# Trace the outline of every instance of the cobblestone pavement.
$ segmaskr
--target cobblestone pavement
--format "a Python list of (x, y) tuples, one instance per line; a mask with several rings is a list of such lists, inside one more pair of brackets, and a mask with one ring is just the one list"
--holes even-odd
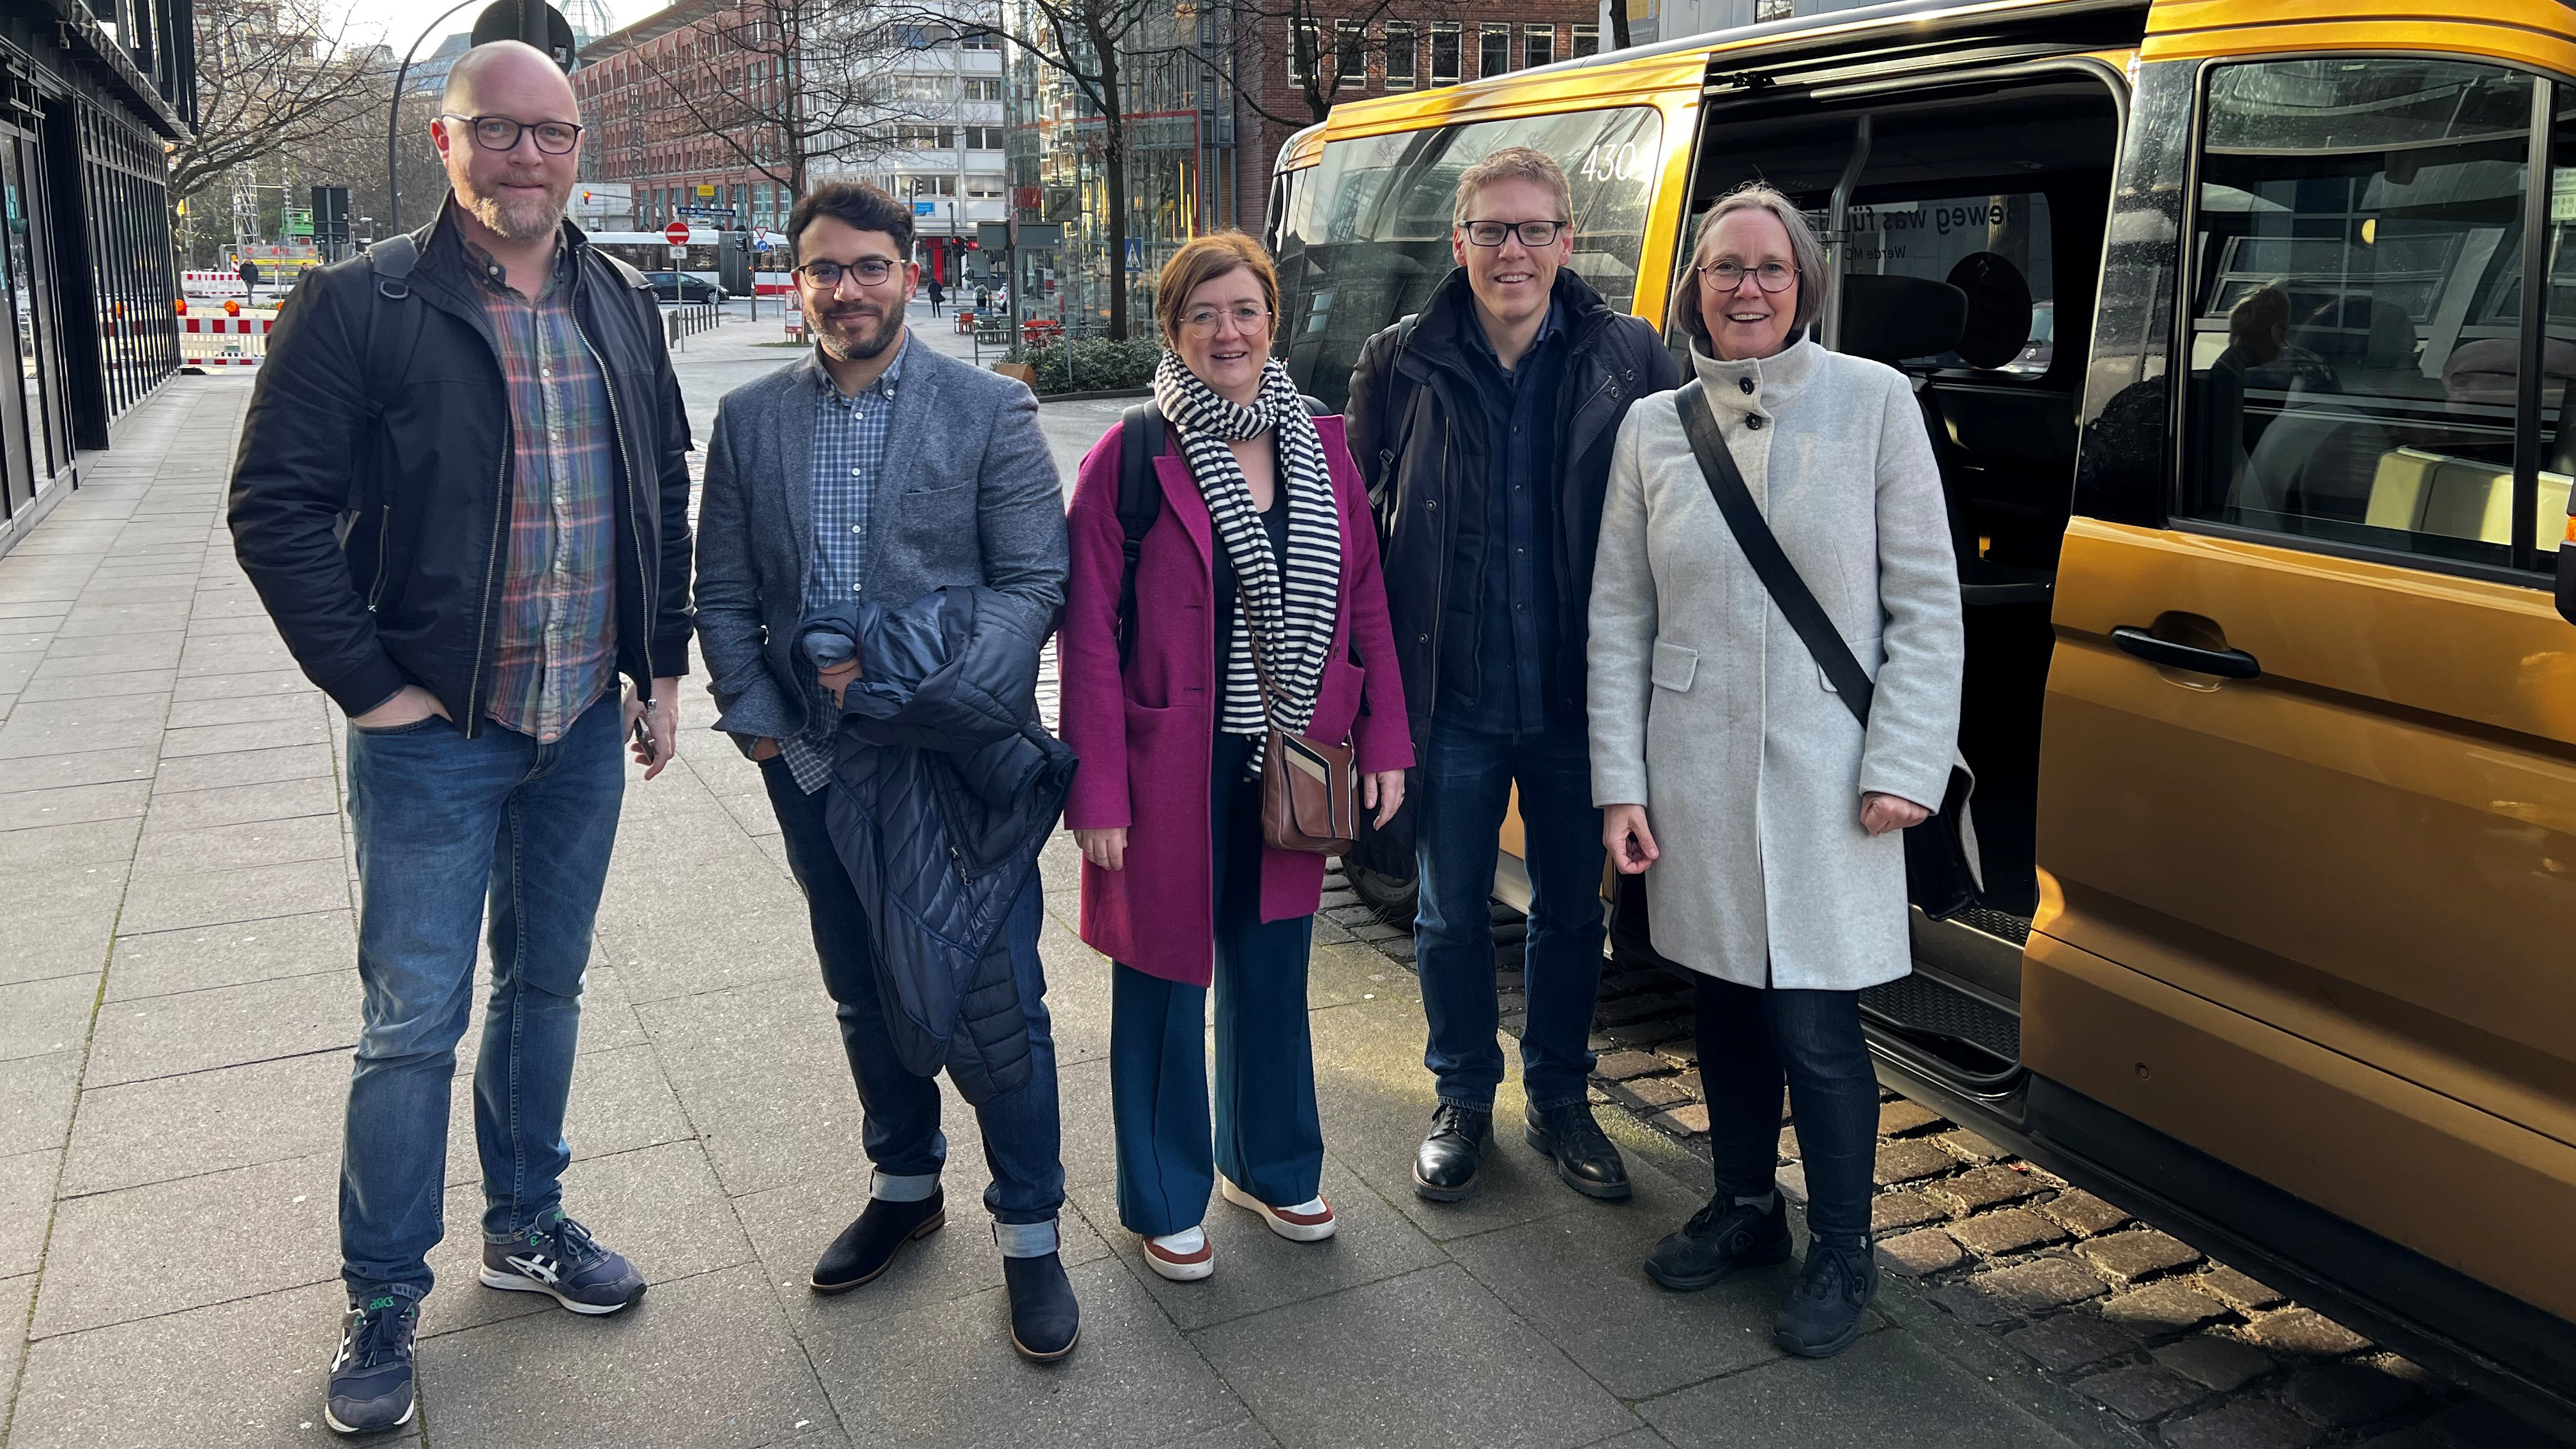
[[(590, 971), (571, 1125), (573, 1206), (645, 1268), (654, 1288), (636, 1311), (594, 1323), (471, 1286), (477, 1174), (468, 1131), (451, 1135), (442, 1287), (425, 1307), (419, 1441), (445, 1445), (1330, 1446), (2080, 1446), (2383, 1442), (2383, 1449), (2480, 1449), (2531, 1441), (2268, 1294), (1892, 1103), (1882, 1169), (1888, 1250), (1925, 1271), (1882, 1296), (1876, 1329), (1840, 1360), (1784, 1360), (1767, 1338), (1785, 1267), (1684, 1296), (1653, 1288), (1636, 1264), (1704, 1195), (1687, 1030), (1670, 983), (1648, 972), (1615, 977), (1603, 1017), (1605, 1123), (1633, 1162), (1639, 1196), (1624, 1206), (1579, 1200), (1514, 1141), (1499, 1147), (1474, 1200), (1433, 1206), (1407, 1190), (1410, 1155), (1430, 1106), (1408, 937), (1338, 896), (1318, 926), (1311, 998), (1332, 1197), (1346, 1228), (1330, 1245), (1287, 1245), (1221, 1204), (1208, 1222), (1222, 1265), (1209, 1283), (1170, 1285), (1146, 1272), (1116, 1220), (1107, 1119), (1107, 990), (1102, 962), (1075, 940), (1070, 841), (1050, 847), (1045, 939), (1067, 1123), (1066, 1257), (1087, 1312), (1084, 1347), (1055, 1370), (1024, 1366), (1004, 1347), (998, 1266), (973, 1202), (984, 1172), (959, 1108), (953, 1222), (864, 1292), (817, 1300), (802, 1275), (866, 1191), (856, 1104), (756, 772), (704, 731), (712, 710), (692, 685), (681, 762), (630, 793)], [(8, 1449), (312, 1444), (339, 1299), (333, 1226), (341, 1105), (358, 1014), (337, 717), (294, 669), (231, 559), (219, 501), (247, 379), (182, 378), (133, 412), (72, 494), (0, 568), (0, 1315), (0, 1435)], [(690, 339), (680, 372), (702, 430), (722, 389), (788, 359), (768, 317)], [(1120, 403), (1050, 403), (1041, 416), (1066, 475)], [(1498, 1108), (1519, 1112), (1516, 1064)]]
[[(2387, 1449), (2542, 1449), (2559, 1443), (2322, 1316), (1892, 1092), (1882, 1092), (1872, 1221), (1881, 1265), (1928, 1308), (1964, 1331), (2000, 1342), (2037, 1374), (2149, 1443), (2181, 1449), (2274, 1449), (2350, 1445)], [(1662, 966), (1613, 967), (1606, 973), (1590, 1045), (1599, 1055), (1591, 1097), (1705, 1159), (1708, 1116), (1700, 1088), (1688, 985)], [(1411, 935), (1387, 923), (1335, 878), (1326, 917), (1396, 963), (1411, 964)], [(1494, 906), (1504, 1028), (1517, 1033), (1522, 1021), (1520, 913)], [(1784, 1101), (1778, 1177), (1794, 1200), (1805, 1199), (1795, 1127)]]

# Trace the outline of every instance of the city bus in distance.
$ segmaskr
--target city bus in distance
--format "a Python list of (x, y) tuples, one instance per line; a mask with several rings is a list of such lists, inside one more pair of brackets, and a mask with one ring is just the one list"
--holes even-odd
[[(1447, 269), (1454, 178), (1495, 147), (1528, 144), (1561, 160), (1572, 184), (1573, 268), (1608, 299), (1662, 326), (1687, 236), (1717, 196), (1757, 176), (1790, 193), (1823, 223), (1833, 279), (1819, 340), (1911, 374), (1942, 474), (1968, 629), (1962, 747), (1975, 769), (1987, 899), (1952, 920), (1913, 916), (1914, 975), (1863, 996), (1872, 1054), (1885, 1083), (2530, 1418), (2576, 1428), (2576, 627), (2569, 493), (2576, 443), (2576, 11), (2548, 0), (2428, 8), (2395, 0), (2003, 0), (1944, 6), (1908, 1), (1679, 40), (1406, 95), (1346, 102), (1281, 150), (1268, 209), (1283, 290), (1279, 351), (1300, 387), (1339, 406), (1363, 341), (1424, 303)], [(1639, 891), (1612, 909), (1614, 951), (1650, 954)], [(1507, 857), (1496, 892), (1525, 904), (1525, 877)]]
[[(660, 274), (667, 279), (673, 272), (722, 291), (723, 285), (719, 270), (720, 238), (724, 235), (709, 227), (694, 227), (690, 243), (675, 263), (674, 250), (663, 232), (587, 232), (586, 239), (595, 248), (649, 274)], [(688, 300), (699, 300), (698, 289), (691, 287)], [(670, 286), (663, 289), (664, 300), (673, 300)]]

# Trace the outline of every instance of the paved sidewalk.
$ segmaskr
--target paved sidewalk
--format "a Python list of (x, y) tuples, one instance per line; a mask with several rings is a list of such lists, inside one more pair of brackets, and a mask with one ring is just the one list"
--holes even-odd
[[(642, 1265), (655, 1286), (635, 1311), (593, 1322), (473, 1285), (477, 1189), (464, 1084), (480, 1023), (464, 1040), (439, 1288), (423, 1309), (421, 1423), (397, 1438), (460, 1445), (1475, 1445), (2041, 1445), (2125, 1441), (2123, 1430), (1898, 1287), (1860, 1347), (1822, 1365), (1781, 1359), (1767, 1334), (1786, 1268), (1687, 1297), (1655, 1290), (1636, 1268), (1646, 1247), (1698, 1205), (1702, 1168), (1667, 1137), (1617, 1120), (1640, 1183), (1632, 1204), (1596, 1205), (1565, 1191), (1515, 1139), (1498, 1148), (1478, 1198), (1446, 1208), (1413, 1197), (1406, 1170), (1429, 1104), (1413, 978), (1357, 941), (1317, 949), (1312, 1018), (1340, 1239), (1308, 1247), (1277, 1241), (1238, 1209), (1212, 1207), (1218, 1276), (1179, 1286), (1147, 1274), (1115, 1220), (1107, 1098), (1105, 965), (1072, 937), (1071, 850), (1050, 851), (1046, 952), (1063, 1072), (1070, 1201), (1064, 1239), (1087, 1330), (1071, 1362), (1041, 1370), (1011, 1355), (970, 1116), (953, 1111), (952, 1223), (875, 1286), (826, 1301), (802, 1286), (813, 1258), (864, 1198), (859, 1113), (756, 771), (704, 731), (713, 711), (692, 680), (683, 759), (658, 782), (634, 784), (601, 917), (571, 1119), (570, 1206)], [(295, 670), (229, 555), (220, 494), (249, 380), (181, 378), (140, 409), (37, 535), (0, 563), (0, 1283), (0, 1435), (11, 1448), (324, 1443), (317, 1403), (340, 1308), (334, 1229), (340, 1114), (358, 1013), (337, 716)], [(689, 372), (716, 365), (732, 328), (691, 341)]]

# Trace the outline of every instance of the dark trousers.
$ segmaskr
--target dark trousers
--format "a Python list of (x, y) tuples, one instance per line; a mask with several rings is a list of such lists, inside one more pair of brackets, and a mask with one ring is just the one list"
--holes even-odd
[(1600, 889), (1605, 857), (1601, 813), (1591, 805), (1588, 742), (1581, 724), (1537, 734), (1498, 733), (1436, 719), (1428, 733), (1418, 777), (1417, 850), (1420, 883), (1415, 931), (1416, 963), (1428, 1025), (1425, 1065), (1435, 1076), (1440, 1101), (1490, 1111), (1503, 1069), (1490, 901), (1501, 825), (1517, 784), (1533, 903), (1527, 924), (1523, 967), (1527, 1006), (1521, 1046), (1527, 1101), (1539, 1111), (1585, 1101), (1594, 1057), (1587, 1044), (1601, 975), (1604, 928)]
[(1127, 1229), (1154, 1237), (1178, 1232), (1202, 1222), (1217, 1170), (1261, 1201), (1280, 1207), (1298, 1206), (1318, 1196), (1323, 1150), (1306, 1010), (1312, 915), (1264, 923), (1259, 914), (1261, 843), (1258, 785), (1243, 778), (1250, 738), (1220, 734), (1215, 745), (1210, 797), (1213, 886), (1216, 1092), (1212, 1127), (1205, 1036), (1208, 988), (1168, 981), (1114, 962), (1111, 1067), (1119, 1213)]
[[(830, 840), (825, 823), (825, 794), (804, 794), (781, 758), (762, 761), (763, 779), (780, 823), (792, 873), (807, 897), (814, 940), (864, 1113), (863, 1148), (879, 1173), (891, 1179), (935, 1176), (944, 1166), (947, 1145), (940, 1124), (941, 1096), (936, 1079), (911, 1074), (897, 1059), (878, 991), (868, 917)], [(1028, 1025), (1033, 1070), (1030, 1082), (976, 1109), (991, 1179), (984, 1205), (999, 1224), (1046, 1224), (1057, 1217), (1064, 1195), (1055, 1061), (1037, 942), (1042, 910), (1040, 890), (1033, 877), (1005, 928)]]
[(1811, 1232), (1826, 1241), (1863, 1245), (1868, 1239), (1879, 1093), (1862, 1034), (1856, 991), (1748, 987), (1704, 975), (1697, 978), (1697, 1050), (1710, 1121), (1716, 1190), (1721, 1194), (1755, 1197), (1774, 1190), (1783, 1081), (1785, 1077), (1809, 1194), (1808, 1215)]

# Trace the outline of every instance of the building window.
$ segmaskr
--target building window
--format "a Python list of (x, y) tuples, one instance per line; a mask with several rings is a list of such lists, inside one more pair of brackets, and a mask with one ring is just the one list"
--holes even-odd
[(1795, 11), (1795, 0), (1756, 0), (1755, 19), (1757, 23), (1793, 18)]
[(963, 99), (967, 102), (999, 102), (1003, 100), (1003, 81), (998, 78), (969, 78), (964, 81), (964, 92)]
[(1319, 52), (1320, 39), (1317, 26), (1313, 22), (1300, 20), (1292, 25), (1288, 59), (1288, 78), (1290, 82), (1303, 84)]
[(1431, 29), (1430, 83), (1434, 85), (1456, 84), (1461, 80), (1462, 60), (1462, 37), (1460, 24), (1456, 22), (1434, 22)]
[(896, 139), (901, 148), (910, 150), (939, 149), (953, 149), (956, 144), (956, 128), (952, 126), (935, 126), (919, 124), (905, 124), (896, 126)]
[(1005, 178), (998, 174), (968, 175), (965, 181), (963, 195), (970, 199), (999, 199), (1004, 195)]
[(1556, 28), (1551, 24), (1525, 25), (1523, 38), (1525, 67), (1536, 67), (1552, 63), (1555, 58)]
[(1000, 47), (999, 37), (989, 32), (980, 32), (964, 36), (957, 42), (960, 50), (981, 51), (997, 51)]
[(1418, 55), (1415, 28), (1411, 22), (1388, 22), (1385, 34), (1385, 82), (1388, 90), (1408, 89), (1415, 85)]
[(971, 126), (964, 127), (966, 148), (970, 150), (1002, 150), (1005, 145), (1005, 128), (1000, 126)]
[(1505, 73), (1511, 69), (1510, 56), (1511, 27), (1507, 24), (1489, 23), (1481, 26), (1480, 63), (1479, 77), (1489, 77)]
[(1599, 53), (1599, 25), (1572, 25), (1572, 43), (1570, 55), (1576, 58), (1593, 56)]
[(1335, 23), (1336, 37), (1335, 72), (1337, 89), (1360, 89), (1366, 87), (1368, 75), (1366, 26), (1361, 22), (1342, 20)]

